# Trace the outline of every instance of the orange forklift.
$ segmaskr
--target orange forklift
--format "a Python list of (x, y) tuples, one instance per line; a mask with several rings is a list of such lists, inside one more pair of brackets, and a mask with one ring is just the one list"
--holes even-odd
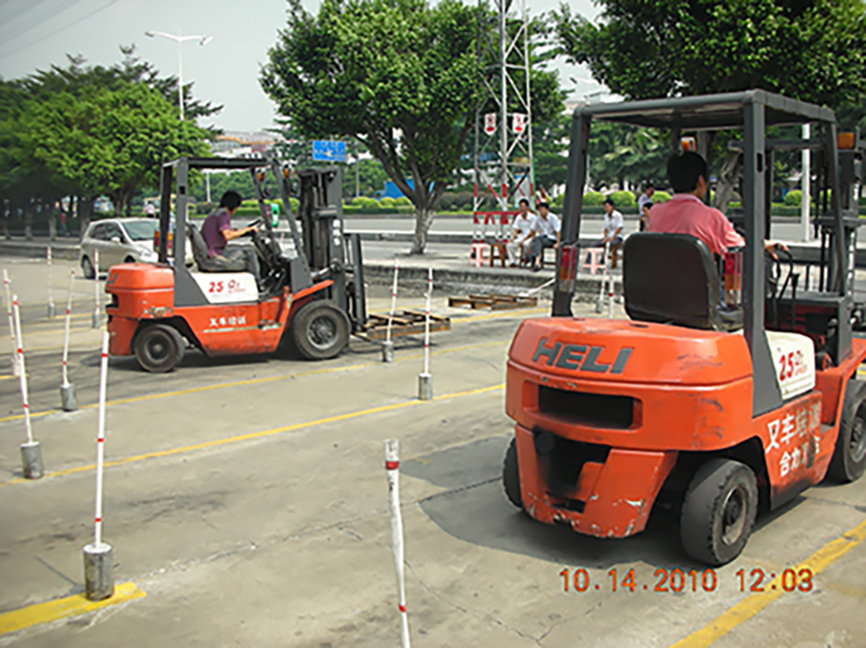
[[(132, 263), (110, 267), (106, 287), (112, 299), (107, 308), (111, 356), (135, 356), (142, 369), (152, 372), (169, 372), (179, 363), (188, 344), (210, 356), (273, 353), (281, 344), (292, 347), (304, 358), (317, 360), (335, 357), (346, 347), (350, 333), (365, 331), (367, 321), (360, 237), (343, 233), (340, 174), (336, 168), (299, 171), (299, 229), (289, 204), (289, 170), (272, 159), (181, 158), (162, 167), (158, 264)], [(261, 229), (250, 236), (261, 267), (261, 291), (244, 265), (212, 267), (201, 232), (186, 218), (190, 172), (196, 170), (240, 170), (251, 173), (262, 217), (252, 223)], [(262, 184), (268, 172), (276, 179), (289, 227), (289, 244), (285, 251), (275, 233)], [(184, 263), (188, 237), (195, 261), (191, 268)], [(172, 192), (176, 195), (175, 213), (171, 214)]]
[[(642, 532), (655, 505), (673, 509), (683, 549), (692, 559), (713, 566), (736, 559), (746, 544), (759, 511), (774, 510), (828, 476), (843, 483), (858, 480), (866, 468), (866, 382), (857, 381), (857, 369), (866, 356), (866, 342), (852, 337), (853, 246), (846, 222), (857, 218), (855, 187), (863, 180), (863, 142), (838, 135), (833, 111), (756, 89), (746, 92), (582, 106), (574, 112), (562, 238), (551, 317), (524, 321), (514, 337), (507, 365), (506, 412), (515, 422), (515, 434), (504, 459), (503, 482), (508, 499), (536, 520), (600, 538), (623, 538)], [(634, 233), (624, 246), (623, 293), (628, 320), (590, 319), (571, 316), (591, 122), (610, 121), (670, 130), (677, 147), (683, 134), (725, 129), (742, 131), (744, 248), (717, 260), (702, 241), (682, 234)], [(830, 189), (828, 209), (818, 217), (828, 236), (827, 271), (817, 285), (799, 285), (793, 263), (786, 269), (765, 254), (763, 242), (770, 232), (765, 127), (816, 124), (821, 136), (795, 143), (815, 151), (823, 188)], [(838, 141), (846, 144), (841, 166)]]

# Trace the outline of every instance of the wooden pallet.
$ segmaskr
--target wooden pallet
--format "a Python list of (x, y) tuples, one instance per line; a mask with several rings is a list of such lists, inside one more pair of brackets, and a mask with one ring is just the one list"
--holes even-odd
[(448, 303), (449, 307), (463, 306), (469, 306), (473, 309), (487, 308), (493, 310), (500, 310), (526, 308), (531, 308), (537, 306), (537, 297), (527, 297), (499, 294), (489, 294), (487, 295), (471, 295), (468, 297), (449, 297)]
[[(425, 313), (421, 311), (405, 310), (395, 313), (392, 319), (391, 338), (397, 337), (424, 334), (425, 330)], [(385, 340), (387, 333), (388, 315), (376, 314), (368, 315), (368, 321), (363, 330), (359, 335), (369, 340)], [(430, 314), (430, 333), (450, 330), (450, 318)]]

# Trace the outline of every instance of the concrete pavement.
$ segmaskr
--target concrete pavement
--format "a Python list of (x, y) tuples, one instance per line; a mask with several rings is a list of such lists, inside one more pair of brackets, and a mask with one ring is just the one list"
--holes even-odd
[[(646, 533), (624, 541), (597, 540), (533, 522), (510, 506), (500, 489), (501, 463), (511, 426), (502, 409), (503, 362), (514, 330), (524, 317), (542, 315), (546, 309), (497, 313), (449, 309), (438, 295), (433, 310), (452, 315), (452, 332), (434, 335), (432, 366), (436, 401), (416, 401), (416, 374), (422, 369), (419, 340), (397, 340), (396, 364), (382, 365), (376, 345), (354, 339), (347, 353), (330, 362), (310, 363), (275, 356), (210, 360), (192, 351), (174, 373), (158, 376), (141, 372), (130, 358), (110, 360), (104, 538), (114, 546), (117, 582), (135, 582), (147, 595), (143, 599), (0, 636), (0, 646), (223, 646), (378, 647), (400, 644), (382, 440), (400, 438), (410, 627), (414, 646), (670, 646), (715, 622), (724, 631), (714, 646), (862, 646), (866, 640), (860, 612), (866, 599), (866, 528), (851, 533), (866, 518), (866, 482), (815, 487), (777, 514), (763, 517), (742, 557), (717, 572), (713, 591), (655, 592), (661, 573), (704, 569), (682, 557), (671, 514), (657, 510)], [(91, 539), (96, 418), (93, 407), (66, 414), (51, 412), (58, 404), (60, 320), (46, 321), (38, 263), (5, 259), (25, 307), (25, 344), (47, 347), (28, 356), (35, 435), (43, 443), (47, 476), (36, 483), (21, 480), (17, 445), (24, 437), (15, 380), (0, 382), (0, 613), (79, 591), (82, 585), (81, 547)], [(820, 565), (813, 554), (848, 533), (847, 548), (815, 576), (812, 590), (786, 592), (742, 623), (732, 623), (723, 615), (739, 604), (754, 609), (757, 594), (741, 590), (738, 570), (812, 569)], [(79, 324), (71, 366), (82, 406), (96, 402), (98, 332)], [(586, 592), (562, 591), (562, 569), (585, 569), (593, 584)], [(387, 308), (387, 291), (372, 286), (371, 311)], [(81, 310), (87, 309), (88, 281), (75, 287)], [(634, 568), (636, 592), (620, 585)], [(9, 353), (8, 341), (0, 339), (0, 362)], [(418, 297), (406, 296), (400, 306), (418, 306)], [(610, 573), (615, 568), (620, 586), (613, 592)], [(58, 276), (72, 265), (58, 262)]]

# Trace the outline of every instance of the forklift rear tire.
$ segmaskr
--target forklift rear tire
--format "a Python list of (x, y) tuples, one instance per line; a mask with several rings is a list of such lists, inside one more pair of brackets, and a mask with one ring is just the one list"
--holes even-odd
[(835, 449), (831, 462), (829, 473), (832, 478), (843, 483), (850, 483), (860, 478), (866, 470), (866, 382), (851, 380), (847, 385), (840, 425)]
[(524, 509), (521, 492), (518, 461), (518, 457), (516, 447), (516, 439), (512, 438), (505, 455), (503, 466), (503, 485), (505, 493), (509, 501), (515, 506), (521, 509)]
[(691, 480), (683, 500), (680, 518), (680, 533), (683, 550), (693, 559), (712, 566), (721, 566), (736, 558), (744, 548), (751, 534), (757, 513), (758, 493), (755, 474), (746, 464), (729, 459), (716, 458), (708, 461), (699, 468)]
[(151, 373), (163, 373), (171, 371), (182, 359), (184, 354), (184, 347), (183, 340), (179, 333), (174, 327), (163, 324), (151, 324), (137, 334), (134, 344), (134, 350), (136, 358), (142, 368)]
[(332, 304), (324, 301), (313, 301), (300, 308), (293, 318), (291, 325), (291, 342), (303, 358), (311, 360), (321, 360), (333, 358), (343, 351), (348, 344), (349, 332), (349, 322), (347, 316)]

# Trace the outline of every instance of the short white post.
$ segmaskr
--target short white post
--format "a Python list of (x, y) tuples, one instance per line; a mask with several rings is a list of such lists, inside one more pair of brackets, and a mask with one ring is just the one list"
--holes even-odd
[(29, 403), (26, 369), (23, 348), (19, 308), (16, 294), (12, 298), (16, 337), (17, 360), (20, 371), (19, 380), (25, 424), (26, 442), (19, 447), (21, 451), (24, 477), (28, 479), (37, 479), (43, 477), (43, 464), (39, 442), (34, 441), (32, 432)]
[(410, 648), (408, 617), (406, 607), (404, 568), (404, 555), (403, 532), (399, 492), (399, 463), (398, 440), (392, 439), (384, 442), (385, 452), (385, 466), (388, 478), (391, 514), (392, 548), (397, 580), (398, 595), (399, 601), (398, 607), (401, 621), (401, 640), (402, 648)]
[(99, 328), (100, 324), (100, 315), (99, 310), (100, 304), (99, 287), (99, 253), (97, 248), (94, 252), (94, 302), (95, 304), (92, 319), (92, 328)]
[(398, 282), (398, 258), (395, 257), (392, 289), (391, 304), (387, 323), (386, 338), (382, 348), (382, 358), (383, 362), (390, 363), (394, 362), (394, 351), (393, 344), (391, 340), (392, 320), (395, 314)]
[(102, 522), (104, 451), (105, 419), (108, 363), (108, 351), (109, 335), (104, 331), (102, 342), (100, 382), (99, 386), (96, 482), (94, 529), (94, 543), (84, 547), (85, 582), (85, 593), (88, 600), (97, 601), (111, 597), (114, 592), (112, 556), (112, 547), (102, 542), (101, 528)]
[(49, 245), (46, 249), (47, 277), (48, 285), (48, 300), (47, 315), (49, 319), (54, 317), (55, 313), (55, 307), (53, 298), (52, 275), (52, 253), (51, 248)]
[(433, 396), (433, 390), (432, 377), (430, 373), (429, 360), (430, 326), (430, 319), (431, 301), (433, 285), (433, 275), (432, 268), (428, 268), (428, 287), (426, 299), (425, 318), (424, 359), (424, 368), (423, 373), (419, 374), (419, 400), (432, 400)]
[(11, 366), (13, 376), (20, 376), (20, 371), (18, 362), (17, 345), (14, 321), (13, 319), (12, 302), (10, 287), (10, 282), (7, 270), (3, 269), (3, 277), (5, 292), (7, 314), (12, 351), (11, 356)]
[(68, 355), (70, 331), (71, 314), (71, 310), (73, 295), (73, 285), (75, 274), (73, 269), (70, 273), (64, 328), (64, 336), (62, 360), (62, 380), (60, 388), (62, 410), (67, 411), (73, 411), (77, 410), (77, 404), (74, 384), (70, 384), (68, 380)]

